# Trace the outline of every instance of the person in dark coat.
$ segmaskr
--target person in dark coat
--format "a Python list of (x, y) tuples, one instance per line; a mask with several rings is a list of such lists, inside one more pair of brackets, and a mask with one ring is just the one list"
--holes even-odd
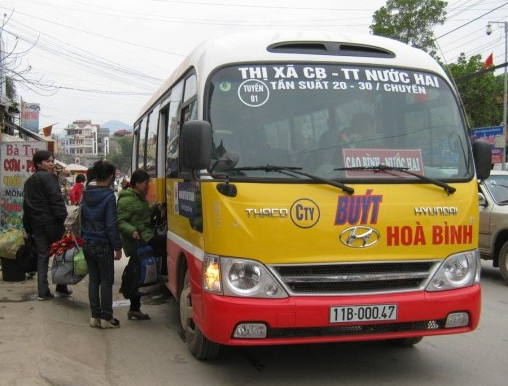
[[(50, 254), (50, 247), (52, 243), (62, 238), (65, 232), (64, 222), (67, 216), (67, 211), (57, 177), (54, 173), (54, 157), (52, 153), (45, 150), (34, 152), (33, 163), (36, 169), (33, 175), (28, 178), (24, 185), (23, 218), (23, 225), (26, 233), (32, 235), (38, 254), (38, 265), (37, 269), (38, 283), (38, 300), (49, 300), (55, 297), (50, 290), (47, 276)], [(65, 285), (57, 285), (56, 292), (67, 297), (72, 293)]]
[(117, 222), (117, 213), (116, 198), (111, 188), (116, 172), (115, 166), (107, 161), (97, 161), (89, 172), (89, 183), (83, 193), (81, 206), (82, 210), (82, 227), (83, 249), (89, 272), (89, 299), (91, 311), (90, 327), (115, 328), (120, 327), (120, 322), (113, 315), (112, 300), (113, 296), (112, 291), (114, 280), (114, 261), (122, 258), (122, 247)]

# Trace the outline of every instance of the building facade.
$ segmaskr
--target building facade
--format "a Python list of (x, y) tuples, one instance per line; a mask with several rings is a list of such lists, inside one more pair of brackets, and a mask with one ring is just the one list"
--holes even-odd
[(103, 157), (110, 153), (110, 141), (109, 137), (110, 133), (108, 128), (101, 128), (99, 124), (92, 124), (91, 120), (76, 120), (65, 128), (66, 133), (63, 139), (63, 148), (65, 153), (74, 156), (76, 163), (80, 163), (79, 159), (90, 157)]

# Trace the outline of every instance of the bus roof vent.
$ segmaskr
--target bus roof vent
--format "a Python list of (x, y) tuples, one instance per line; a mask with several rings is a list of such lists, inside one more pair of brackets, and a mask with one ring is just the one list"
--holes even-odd
[(321, 55), (350, 56), (359, 57), (376, 57), (391, 58), (396, 57), (394, 53), (385, 49), (373, 46), (346, 43), (326, 42), (306, 42), (297, 41), (293, 42), (283, 42), (271, 44), (267, 49), (269, 52), (278, 53), (289, 53), (298, 54)]

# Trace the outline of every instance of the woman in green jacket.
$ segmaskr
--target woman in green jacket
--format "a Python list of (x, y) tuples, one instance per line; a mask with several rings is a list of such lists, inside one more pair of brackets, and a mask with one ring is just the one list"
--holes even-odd
[[(153, 211), (146, 198), (149, 185), (149, 175), (143, 170), (137, 170), (131, 175), (130, 188), (120, 191), (117, 205), (118, 217), (118, 226), (120, 231), (123, 248), (126, 256), (131, 257), (135, 252), (137, 244), (141, 241), (149, 244), (153, 249), (156, 256), (165, 256), (166, 242), (165, 236), (155, 234), (151, 222)], [(137, 295), (130, 295), (130, 309), (127, 316), (129, 320), (133, 319), (144, 320), (150, 319), (149, 315), (141, 312), (141, 296)]]

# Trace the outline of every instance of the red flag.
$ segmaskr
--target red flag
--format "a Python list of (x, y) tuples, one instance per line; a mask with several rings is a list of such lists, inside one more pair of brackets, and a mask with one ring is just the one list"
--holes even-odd
[(491, 53), (487, 58), (485, 62), (484, 63), (483, 68), (486, 69), (492, 66), (493, 64), (493, 53)]

